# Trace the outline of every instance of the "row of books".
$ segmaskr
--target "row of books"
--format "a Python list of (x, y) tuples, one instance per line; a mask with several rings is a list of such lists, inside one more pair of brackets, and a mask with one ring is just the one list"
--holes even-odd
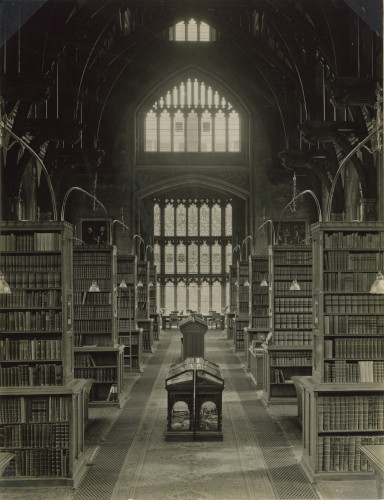
[(9, 254), (11, 255), (0, 255), (0, 265), (1, 269), (5, 269), (8, 271), (59, 271), (61, 268), (61, 254), (47, 254), (15, 255)]
[(138, 345), (139, 341), (139, 334), (140, 333), (136, 332), (128, 336), (127, 335), (123, 335), (119, 336), (119, 343), (127, 347), (135, 345)]
[(10, 361), (14, 360), (16, 361), (39, 360), (60, 360), (62, 355), (61, 344), (61, 339), (53, 339), (11, 340), (9, 337), (4, 340), (0, 340), (0, 361)]
[(37, 364), (33, 366), (29, 365), (20, 364), (17, 366), (4, 368), (0, 367), (0, 386), (5, 387), (30, 386), (53, 385), (62, 385), (63, 369), (62, 364)]
[(379, 253), (357, 253), (346, 251), (326, 251), (324, 254), (324, 270), (338, 270), (371, 271), (376, 271), (382, 268), (382, 255)]
[(312, 312), (312, 299), (310, 298), (297, 297), (287, 298), (283, 298), (275, 297), (274, 303), (275, 307), (275, 312)]
[(52, 310), (32, 311), (9, 311), (5, 313), (0, 313), (0, 332), (17, 332), (52, 331), (52, 332), (61, 330), (62, 322), (62, 315), (61, 311), (57, 311), (50, 309)]
[(271, 383), (280, 384), (287, 384), (287, 383), (291, 384), (292, 382), (289, 375), (285, 374), (283, 370), (279, 369), (271, 369)]
[(384, 358), (384, 339), (371, 337), (361, 338), (355, 338), (346, 337), (342, 338), (335, 338), (331, 340), (324, 340), (324, 358), (345, 359), (375, 359), (379, 360)]
[(111, 266), (85, 266), (87, 267), (76, 266), (74, 273), (74, 280), (81, 280), (85, 278), (90, 278), (94, 279), (98, 281), (104, 279), (102, 280), (107, 280), (111, 278)]
[(295, 267), (292, 266), (288, 267), (274, 267), (274, 281), (285, 280), (291, 281), (295, 279), (301, 282), (305, 280), (309, 281), (312, 280), (312, 267)]
[(267, 274), (268, 272), (268, 259), (266, 256), (264, 260), (262, 260), (252, 259), (252, 277), (257, 279), (256, 280), (258, 281), (262, 272), (264, 278), (266, 272)]
[(73, 252), (73, 262), (74, 266), (83, 265), (90, 265), (95, 266), (100, 265), (100, 266), (104, 265), (111, 266), (111, 256), (109, 251), (104, 252), (99, 251), (95, 252)]
[(325, 314), (340, 313), (359, 313), (370, 314), (381, 313), (384, 309), (384, 295), (364, 294), (357, 294), (355, 295), (324, 295), (324, 306)]
[(384, 436), (346, 435), (339, 436), (318, 436), (317, 465), (318, 470), (326, 472), (333, 471), (338, 472), (343, 471), (347, 472), (362, 471), (371, 471), (369, 464), (367, 459), (360, 449), (362, 445), (371, 445), (384, 444)]
[(273, 341), (274, 345), (308, 345), (312, 344), (312, 331), (285, 331), (283, 332), (278, 330), (273, 333)]
[(84, 320), (79, 320), (75, 319), (74, 322), (74, 331), (77, 333), (102, 333), (106, 334), (107, 332), (111, 332), (112, 328), (112, 319), (90, 320), (92, 319)]
[(324, 363), (324, 382), (326, 383), (330, 382), (341, 383), (376, 383), (384, 381), (384, 361), (365, 361), (349, 362), (340, 360), (338, 361)]
[(16, 288), (21, 288), (25, 289), (32, 288), (49, 288), (49, 289), (61, 287), (61, 272), (11, 272), (6, 270), (4, 273), (5, 280), (7, 281), (12, 290)]
[(99, 305), (88, 304), (84, 305), (74, 305), (74, 316), (76, 320), (82, 320), (95, 319), (93, 320), (104, 319), (110, 317), (112, 313), (111, 309), (111, 305)]
[(95, 381), (100, 382), (113, 382), (117, 380), (117, 373), (116, 368), (108, 367), (110, 368), (100, 367), (75, 367), (75, 378), (89, 378)]
[(275, 294), (278, 295), (283, 295), (281, 294), (294, 296), (311, 295), (312, 293), (312, 281), (304, 281), (300, 282), (300, 290), (290, 290), (291, 281), (275, 281), (274, 286)]
[(103, 292), (101, 291), (96, 293), (90, 292), (74, 292), (74, 304), (93, 305), (104, 305), (111, 304), (112, 296), (111, 292)]
[(268, 312), (269, 304), (265, 304), (267, 305), (252, 305), (251, 312), (252, 315), (268, 316)]
[(311, 329), (312, 325), (312, 318), (310, 314), (304, 313), (296, 313), (298, 314), (291, 313), (287, 314), (277, 313), (274, 316), (274, 320), (275, 328), (286, 329), (292, 329), (296, 328), (305, 329)]
[(88, 353), (77, 353), (79, 352), (75, 353), (75, 363), (76, 367), (93, 367), (97, 366), (92, 354)]
[(8, 477), (43, 477), (48, 476), (61, 477), (65, 477), (69, 475), (69, 456), (70, 454), (68, 449), (34, 449), (30, 450), (14, 450), (15, 458), (6, 469), (3, 476)]
[(373, 273), (356, 273), (342, 272), (340, 273), (328, 272), (323, 274), (324, 284), (324, 291), (335, 292), (369, 292), (372, 285), (376, 277), (377, 272)]
[[(268, 293), (263, 293), (257, 294), (259, 293), (253, 293), (252, 296), (252, 304), (259, 305), (269, 305), (269, 297)], [(261, 287), (262, 289), (266, 289), (268, 288), (266, 287)], [(266, 290), (266, 291), (267, 292), (269, 290)]]
[(270, 352), (270, 359), (271, 365), (278, 366), (312, 366), (312, 351), (285, 351), (283, 352)]
[(63, 423), (42, 423), (6, 425), (0, 427), (0, 447), (9, 449), (22, 448), (69, 448), (69, 425), (67, 421)]
[(249, 305), (248, 301), (244, 302), (240, 302), (238, 308), (238, 312), (241, 313), (243, 314), (241, 315), (248, 314), (249, 310)]
[(274, 264), (277, 265), (312, 265), (312, 253), (308, 251), (289, 251), (285, 250), (281, 252), (275, 251), (274, 256)]
[(133, 318), (134, 316), (135, 308), (133, 307), (129, 308), (131, 309), (125, 308), (123, 308), (118, 306), (118, 316), (121, 318)]
[(318, 431), (348, 430), (363, 430), (367, 431), (372, 430), (384, 430), (384, 398), (380, 395), (357, 395), (353, 396), (323, 396), (318, 399)]
[(238, 293), (239, 299), (240, 301), (244, 301), (248, 302), (249, 300), (249, 290), (250, 289), (246, 288), (245, 291), (243, 290), (239, 290), (239, 295)]
[(57, 290), (31, 291), (21, 290), (13, 290), (11, 294), (0, 294), (0, 307), (9, 308), (13, 307), (28, 308), (40, 308), (61, 307), (61, 292)]
[(53, 395), (49, 396), (33, 397), (26, 396), (22, 397), (10, 396), (3, 396), (0, 400), (0, 424), (12, 424), (24, 422), (34, 423), (39, 422), (61, 422), (68, 421), (70, 409), (70, 399), (65, 396), (58, 396)]
[(269, 317), (255, 317), (254, 315), (251, 319), (251, 326), (252, 328), (256, 328), (269, 329)]
[(126, 331), (130, 329), (135, 329), (135, 323), (134, 319), (124, 318), (125, 319), (120, 318), (119, 320), (118, 318), (118, 329), (121, 331)]
[(117, 283), (120, 284), (124, 278), (127, 288), (122, 288), (122, 290), (125, 290), (130, 289), (135, 284), (134, 281), (134, 274), (132, 273), (121, 273), (118, 269), (117, 276)]
[(61, 237), (60, 233), (39, 232), (35, 232), (32, 234), (15, 234), (13, 233), (0, 235), (0, 251), (61, 251)]
[(382, 248), (383, 244), (380, 240), (380, 233), (371, 233), (353, 232), (349, 233), (341, 232), (332, 232), (328, 233), (324, 233), (324, 248), (340, 248), (363, 249), (371, 249)]
[(82, 334), (74, 334), (74, 339), (73, 343), (74, 347), (83, 347), (85, 344), (86, 346), (86, 338), (88, 337)]
[(335, 335), (341, 334), (356, 335), (380, 335), (384, 334), (384, 315), (352, 316), (340, 316), (335, 315), (328, 316), (327, 314), (324, 318), (324, 335), (332, 334)]
[[(90, 279), (86, 278), (88, 279), (74, 279), (74, 290), (77, 291), (81, 290), (84, 291), (88, 291), (93, 281), (95, 281), (94, 279)], [(97, 284), (100, 290), (106, 292), (111, 289), (112, 285), (111, 279), (102, 279), (98, 278), (97, 280)], [(93, 292), (90, 292), (86, 295), (88, 296)]]

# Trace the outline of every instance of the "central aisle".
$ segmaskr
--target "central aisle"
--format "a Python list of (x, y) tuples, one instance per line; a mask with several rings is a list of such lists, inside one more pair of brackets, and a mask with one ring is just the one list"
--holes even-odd
[[(167, 394), (165, 388), (165, 380), (170, 365), (180, 359), (180, 332), (174, 333), (167, 331), (162, 334), (162, 341), (167, 340), (168, 335), (173, 335), (148, 401), (135, 436), (126, 456), (111, 497), (114, 500), (146, 500), (181, 499), (185, 500), (208, 499), (229, 500), (295, 498), (317, 498), (312, 488), (303, 478), (298, 479), (307, 490), (304, 497), (296, 491), (292, 496), (284, 489), (284, 497), (280, 496), (272, 475), (270, 480), (268, 468), (247, 415), (246, 404), (248, 399), (254, 403), (256, 396), (247, 376), (240, 368), (239, 360), (231, 351), (230, 344), (225, 340), (223, 331), (208, 330), (206, 337), (206, 358), (220, 365), (225, 383), (225, 389), (223, 395), (223, 442), (202, 442), (182, 443), (166, 442), (164, 437), (167, 413)], [(294, 474), (290, 474), (287, 480), (294, 487)], [(232, 382), (241, 387), (241, 399)], [(238, 372), (236, 378), (232, 381), (231, 370)], [(264, 409), (260, 406), (261, 410), (269, 418)]]

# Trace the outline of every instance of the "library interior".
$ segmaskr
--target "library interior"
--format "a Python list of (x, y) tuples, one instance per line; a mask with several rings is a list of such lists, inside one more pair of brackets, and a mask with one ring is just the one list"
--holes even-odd
[(285, 500), (384, 499), (384, 230), (383, 95), (383, 1), (376, 0), (4, 0), (0, 9), (0, 500)]

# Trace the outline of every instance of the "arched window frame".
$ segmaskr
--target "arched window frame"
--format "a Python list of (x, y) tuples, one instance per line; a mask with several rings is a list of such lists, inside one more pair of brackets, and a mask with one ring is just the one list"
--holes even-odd
[[(137, 166), (144, 165), (158, 166), (169, 165), (178, 165), (182, 168), (188, 164), (211, 166), (238, 165), (247, 166), (249, 161), (249, 117), (244, 106), (232, 91), (221, 82), (201, 72), (197, 68), (185, 70), (176, 74), (172, 78), (161, 84), (151, 93), (139, 109), (137, 117), (137, 131), (138, 143), (136, 161)], [(160, 127), (157, 128), (156, 144), (151, 151), (146, 151), (146, 116), (151, 111), (160, 117), (164, 110), (169, 112), (170, 120), (171, 151), (164, 151), (164, 141), (160, 147)], [(196, 142), (188, 152), (187, 133), (180, 142), (181, 147), (175, 146), (173, 142), (176, 131), (172, 117), (181, 111), (183, 117), (182, 121), (184, 132), (187, 128), (188, 115), (196, 112), (198, 125)], [(207, 139), (202, 128), (202, 117), (206, 111), (210, 111), (211, 130), (214, 131), (217, 112), (224, 112), (225, 122), (225, 148), (220, 147), (212, 134), (211, 144), (206, 144)], [(228, 138), (229, 129), (233, 123), (229, 117), (233, 116), (233, 112), (237, 113), (239, 121), (239, 151), (234, 151), (234, 145)], [(207, 91), (203, 105), (195, 104), (196, 97), (194, 87), (195, 79), (200, 85), (204, 83)], [(185, 107), (172, 105), (173, 93), (180, 93), (180, 84), (184, 82), (185, 98)], [(210, 87), (212, 95), (212, 105), (209, 107), (208, 92)], [(187, 101), (188, 93), (192, 95), (192, 105), (188, 105)], [(162, 131), (162, 138), (168, 139), (167, 132)], [(190, 92), (187, 87), (189, 79), (192, 85)], [(200, 102), (203, 96), (200, 91)], [(224, 100), (228, 105), (223, 104)]]

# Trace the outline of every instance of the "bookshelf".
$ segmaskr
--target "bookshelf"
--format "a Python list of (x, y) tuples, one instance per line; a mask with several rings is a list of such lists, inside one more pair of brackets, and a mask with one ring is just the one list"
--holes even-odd
[(249, 281), (250, 277), (249, 272), (249, 263), (247, 259), (246, 261), (237, 261), (237, 276), (236, 299), (236, 313), (234, 323), (234, 340), (235, 352), (244, 351), (244, 347), (245, 343), (244, 339), (245, 333), (244, 329), (249, 326), (249, 297), (250, 285)]
[(0, 295), (0, 384), (1, 388), (0, 413), (1, 452), (12, 453), (14, 457), (6, 467), (0, 479), (0, 484), (7, 486), (27, 484), (31, 486), (77, 485), (85, 466), (84, 439), (84, 425), (88, 384), (86, 380), (74, 380), (73, 337), (72, 226), (66, 222), (50, 221), (31, 222), (23, 221), (2, 221), (0, 225), (0, 266), (13, 293)]
[(378, 270), (384, 269), (384, 225), (378, 222), (322, 222), (312, 225), (314, 277), (314, 301), (313, 324), (314, 358), (313, 376), (299, 380), (303, 390), (303, 446), (302, 465), (309, 477), (326, 479), (351, 479), (357, 477), (371, 476), (372, 472), (364, 455), (360, 453), (360, 445), (384, 444), (384, 400), (383, 393), (384, 371), (384, 318), (384, 295), (369, 294)]
[(138, 320), (138, 326), (142, 331), (142, 352), (152, 353), (153, 339), (153, 323), (154, 323), (153, 319), (149, 318), (150, 319), (142, 319)]
[(160, 317), (157, 311), (157, 274), (156, 265), (150, 263), (149, 268), (149, 316), (153, 321), (153, 336), (154, 340), (159, 340), (160, 324)]
[(150, 280), (149, 271), (149, 261), (137, 261), (137, 292), (138, 296), (137, 301), (137, 320), (149, 319), (149, 278)]
[[(110, 405), (119, 406), (123, 388), (123, 347), (118, 344), (117, 325), (117, 295), (116, 290), (117, 268), (116, 249), (114, 245), (98, 245), (74, 246), (73, 253), (74, 290), (75, 377), (85, 378), (93, 380), (89, 402), (90, 406), (106, 406)], [(100, 291), (90, 291), (90, 287), (95, 281)]]
[[(250, 357), (251, 353), (249, 349), (253, 344), (254, 348), (261, 347), (261, 344), (265, 341), (269, 331), (269, 313), (268, 258), (267, 256), (251, 256), (249, 258), (249, 274), (250, 278), (249, 299), (249, 306), (250, 316), (249, 325), (245, 332), (244, 350), (245, 352), (245, 364), (248, 370), (250, 366)], [(264, 282), (267, 286), (260, 286)]]
[[(263, 398), (267, 404), (276, 403), (290, 403), (296, 401), (296, 391), (291, 376), (310, 376), (312, 371), (312, 247), (301, 245), (269, 246), (270, 308), (270, 329), (272, 336), (267, 344), (263, 344), (264, 354)], [(291, 284), (295, 279), (299, 284), (300, 290), (290, 290)]]
[(226, 316), (227, 340), (234, 340), (235, 324), (235, 316), (237, 308), (237, 265), (231, 265), (229, 269), (229, 309)]

